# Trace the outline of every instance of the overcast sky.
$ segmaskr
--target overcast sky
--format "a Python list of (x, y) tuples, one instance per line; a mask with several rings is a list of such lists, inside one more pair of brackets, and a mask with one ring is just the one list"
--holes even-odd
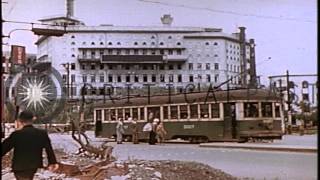
[[(246, 26), (247, 38), (254, 38), (256, 42), (256, 50), (257, 74), (262, 76), (264, 83), (269, 75), (274, 75), (285, 74), (286, 70), (293, 74), (317, 73), (317, 0), (75, 0), (75, 17), (81, 20), (87, 25), (111, 24), (125, 26), (161, 26), (160, 17), (164, 14), (171, 14), (174, 19), (172, 26), (186, 26), (222, 28), (225, 33), (232, 33), (238, 31), (237, 26)], [(66, 4), (65, 0), (2, 0), (9, 2), (3, 5), (3, 16), (4, 20), (36, 22), (40, 18), (57, 15), (62, 15), (66, 14)], [(11, 38), (3, 40), (11, 45), (16, 44), (26, 46), (29, 53), (37, 53), (34, 43), (37, 38), (32, 32), (24, 31), (16, 31), (11, 34)], [(5, 36), (10, 31), (17, 28), (31, 28), (31, 26), (18, 24), (4, 23), (4, 32)]]

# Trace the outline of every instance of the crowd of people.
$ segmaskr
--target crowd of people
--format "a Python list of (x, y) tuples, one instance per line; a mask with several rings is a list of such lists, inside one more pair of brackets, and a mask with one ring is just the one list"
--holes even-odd
[[(160, 118), (154, 117), (153, 112), (149, 112), (148, 119), (148, 121), (143, 127), (141, 131), (137, 123), (137, 119), (131, 119), (133, 118), (127, 116), (126, 119), (130, 124), (131, 135), (133, 144), (138, 144), (139, 142), (139, 135), (141, 132), (150, 134), (149, 135), (148, 140), (149, 145), (154, 145), (157, 143), (161, 144), (164, 142), (167, 132), (165, 129), (164, 124), (163, 122), (158, 119)], [(116, 138), (117, 144), (122, 144), (124, 138), (125, 130), (124, 123), (124, 119), (120, 118), (119, 117), (116, 127)]]

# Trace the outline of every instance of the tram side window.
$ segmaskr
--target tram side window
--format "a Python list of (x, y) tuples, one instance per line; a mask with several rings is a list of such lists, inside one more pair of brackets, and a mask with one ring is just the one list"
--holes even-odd
[(188, 117), (188, 106), (186, 105), (181, 105), (180, 108), (180, 119), (187, 119)]
[(272, 103), (261, 103), (262, 113), (262, 117), (271, 117), (273, 116), (272, 111)]
[(211, 104), (211, 114), (212, 118), (219, 118), (220, 117), (219, 110), (219, 104)]
[(193, 119), (198, 119), (198, 105), (197, 104), (195, 105), (190, 105), (190, 118)]
[(281, 105), (277, 104), (275, 106), (275, 116), (277, 117), (281, 117), (280, 112), (280, 106)]
[(137, 120), (138, 118), (138, 108), (133, 108), (132, 111), (132, 118)]
[(123, 119), (123, 109), (118, 109), (117, 111), (118, 115), (118, 119), (121, 119), (119, 118)]
[(244, 113), (245, 117), (258, 117), (258, 103), (244, 103)]
[(110, 115), (110, 109), (105, 109), (104, 113), (105, 111), (105, 121), (110, 121), (111, 118), (110, 117), (111, 113)]
[(129, 120), (127, 119), (132, 116), (130, 114), (130, 109), (129, 108), (125, 108), (125, 120)]
[(144, 110), (143, 106), (141, 109), (140, 107), (140, 120), (145, 120)]
[(201, 118), (209, 118), (209, 109), (208, 104), (201, 104), (200, 106), (200, 110)]
[(100, 110), (96, 110), (96, 119), (97, 121), (101, 121), (102, 119), (102, 111)]
[(111, 109), (110, 111), (111, 117), (111, 121), (116, 121), (116, 110), (115, 109)]
[(148, 116), (149, 120), (151, 118), (152, 121), (155, 117), (156, 118), (160, 119), (160, 107), (147, 107)]
[(177, 106), (170, 106), (170, 112), (171, 114), (170, 119), (178, 119), (178, 113)]
[(168, 119), (168, 106), (163, 106), (163, 119)]

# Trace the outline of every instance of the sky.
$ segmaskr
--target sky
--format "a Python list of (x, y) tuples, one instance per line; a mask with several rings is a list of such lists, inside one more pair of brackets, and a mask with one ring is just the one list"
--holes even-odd
[[(247, 38), (254, 38), (256, 43), (256, 53), (257, 75), (260, 75), (263, 83), (267, 83), (268, 76), (285, 74), (287, 69), (292, 74), (317, 74), (317, 0), (74, 0), (75, 9), (73, 14), (87, 25), (91, 25), (110, 24), (122, 26), (161, 26), (160, 17), (164, 14), (170, 14), (174, 18), (172, 26), (185, 26), (222, 28), (225, 33), (233, 33), (238, 31), (237, 27), (242, 26), (246, 26), (246, 34)], [(66, 14), (66, 4), (65, 0), (1, 0), (8, 3), (2, 4), (4, 20), (35, 22), (43, 17), (47, 17)], [(11, 39), (5, 38), (3, 42), (12, 45), (18, 45), (27, 46), (27, 53), (36, 53), (37, 51), (35, 44), (37, 37), (30, 31), (23, 31), (19, 30), (11, 33)], [(24, 28), (31, 29), (31, 25), (8, 23), (4, 23), (4, 35), (6, 35), (12, 30), (19, 28)], [(4, 49), (9, 49), (9, 45), (4, 45)]]

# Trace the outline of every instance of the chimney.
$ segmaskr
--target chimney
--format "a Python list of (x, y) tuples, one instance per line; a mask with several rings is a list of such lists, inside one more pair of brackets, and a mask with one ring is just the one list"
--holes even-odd
[(258, 84), (257, 81), (256, 68), (255, 51), (255, 44), (254, 39), (250, 39), (249, 41), (250, 45), (250, 68), (249, 72), (250, 78), (250, 87), (252, 88), (256, 88)]
[(248, 76), (247, 68), (246, 53), (246, 49), (245, 32), (246, 27), (239, 27), (240, 31), (239, 37), (240, 47), (240, 52), (241, 62), (240, 60), (241, 66), (241, 82), (242, 86), (246, 88), (247, 86), (247, 74)]
[(66, 3), (67, 7), (67, 17), (69, 17), (69, 18), (74, 16), (74, 0), (66, 0), (67, 5)]

